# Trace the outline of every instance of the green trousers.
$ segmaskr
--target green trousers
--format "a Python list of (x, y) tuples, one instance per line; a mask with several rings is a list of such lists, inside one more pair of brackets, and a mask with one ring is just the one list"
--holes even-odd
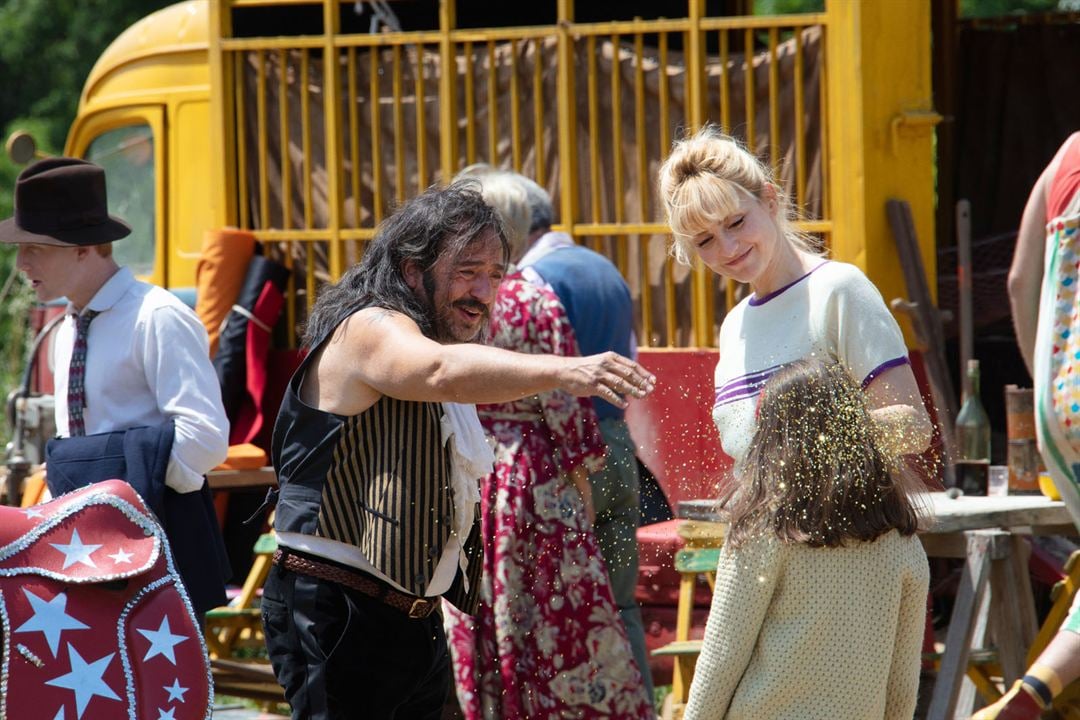
[(640, 609), (635, 600), (639, 561), (636, 534), (640, 517), (639, 497), (640, 493), (640, 477), (630, 433), (624, 420), (609, 419), (600, 421), (600, 430), (609, 449), (604, 470), (590, 476), (596, 517), (594, 532), (609, 573), (614, 598), (630, 641), (634, 657), (642, 674), (649, 699), (654, 697)]

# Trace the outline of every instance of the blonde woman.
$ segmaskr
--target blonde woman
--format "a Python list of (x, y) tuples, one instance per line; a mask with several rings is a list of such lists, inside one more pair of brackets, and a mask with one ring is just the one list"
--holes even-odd
[(863, 389), (873, 418), (883, 427), (890, 454), (917, 453), (927, 448), (932, 430), (912, 372), (902, 334), (875, 286), (853, 265), (830, 260), (790, 224), (793, 209), (765, 166), (734, 139), (709, 126), (677, 143), (659, 173), (660, 192), (675, 239), (672, 251), (678, 261), (689, 265), (697, 258), (719, 276), (748, 284), (751, 294), (728, 312), (721, 327), (713, 413), (725, 452), (739, 463), (744, 459), (754, 431), (758, 395), (767, 379), (784, 365), (810, 356), (839, 363)]

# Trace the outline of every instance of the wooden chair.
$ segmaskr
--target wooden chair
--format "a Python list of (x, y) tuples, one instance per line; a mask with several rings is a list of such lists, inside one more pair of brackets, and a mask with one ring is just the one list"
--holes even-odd
[[(1057, 633), (1068, 614), (1080, 586), (1080, 550), (1071, 554), (1064, 566), (1065, 577), (1053, 586), (1050, 597), (1053, 603), (1027, 655), (1028, 667), (1034, 662)], [(1061, 694), (1053, 700), (1053, 710), (1055, 717), (1064, 720), (1080, 720), (1080, 681), (1075, 681), (1064, 688)]]
[(209, 611), (206, 616), (205, 636), (211, 659), (211, 667), (216, 694), (255, 700), (269, 707), (284, 701), (284, 692), (265, 657), (265, 642), (257, 593), (262, 587), (269, 572), (277, 545), (273, 532), (260, 535), (254, 546), (254, 561), (240, 592), (229, 605), (219, 607)]
[(224, 659), (235, 658), (241, 648), (262, 648), (264, 644), (260, 611), (257, 601), (257, 596), (270, 570), (273, 554), (277, 546), (274, 533), (264, 533), (258, 539), (254, 547), (254, 562), (238, 595), (227, 605), (212, 609), (206, 613), (206, 640), (212, 659)]
[(727, 526), (723, 523), (696, 521), (685, 521), (678, 528), (678, 534), (686, 540), (686, 546), (675, 554), (674, 567), (681, 574), (676, 619), (675, 641), (653, 651), (652, 655), (673, 657), (675, 661), (673, 675), (672, 691), (666, 700), (663, 714), (664, 720), (677, 720), (681, 718), (702, 644), (702, 640), (690, 640), (690, 633), (695, 593), (699, 579), (704, 578), (708, 584), (710, 591), (714, 591), (717, 566)]

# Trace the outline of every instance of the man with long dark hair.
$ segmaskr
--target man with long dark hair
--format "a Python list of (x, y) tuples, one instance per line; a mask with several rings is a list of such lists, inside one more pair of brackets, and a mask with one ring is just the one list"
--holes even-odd
[(508, 247), (501, 221), (468, 181), (423, 194), (407, 203), (383, 224), (360, 263), (319, 296), (304, 336), (309, 353), (290, 381), (275, 428), (272, 454), (281, 487), (275, 523), (280, 549), (264, 590), (263, 611), (270, 657), (296, 718), (439, 718), (451, 681), (445, 636), (435, 607), (440, 596), (467, 613), (475, 609), (481, 568), (478, 479), (490, 471), (493, 458), (471, 403), (502, 402), (557, 388), (579, 395), (596, 395), (624, 407), (623, 395), (644, 397), (656, 380), (634, 362), (613, 353), (584, 357), (526, 355), (479, 345), (508, 260)]

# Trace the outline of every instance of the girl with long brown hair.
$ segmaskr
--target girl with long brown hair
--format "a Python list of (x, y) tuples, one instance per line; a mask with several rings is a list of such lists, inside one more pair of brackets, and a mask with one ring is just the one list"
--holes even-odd
[(730, 529), (719, 563), (713, 602), (686, 712), (685, 720), (752, 718), (756, 720), (859, 720), (912, 718), (915, 709), (929, 573), (925, 554), (915, 534), (920, 519), (907, 484), (868, 410), (865, 395), (841, 365), (813, 359), (794, 362), (776, 371), (764, 386), (759, 402), (756, 428), (740, 470), (741, 480), (729, 495)]

